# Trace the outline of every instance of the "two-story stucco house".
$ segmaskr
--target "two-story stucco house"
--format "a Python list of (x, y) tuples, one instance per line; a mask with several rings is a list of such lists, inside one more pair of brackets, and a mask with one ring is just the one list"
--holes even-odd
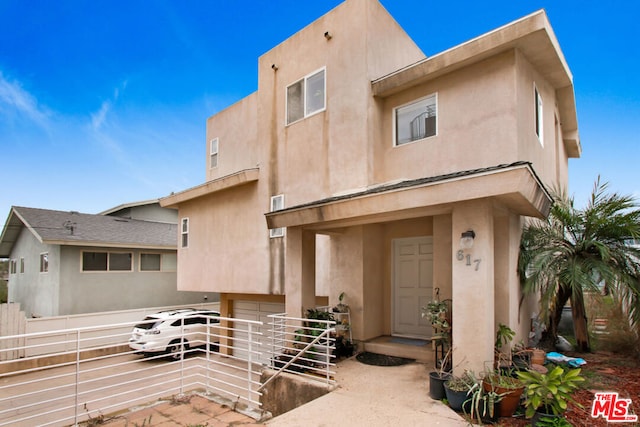
[[(204, 301), (204, 293), (178, 291), (176, 285), (176, 246), (177, 214), (175, 210), (160, 207), (158, 199), (122, 205), (99, 214), (86, 214), (73, 211), (60, 211), (13, 206), (0, 236), (0, 257), (9, 258), (8, 302), (20, 303), (21, 309), (29, 316), (41, 317), (198, 303)], [(217, 297), (208, 292), (212, 300)]]
[(492, 361), (497, 324), (507, 324), (526, 340), (535, 306), (533, 299), (518, 309), (521, 296), (516, 267), (522, 225), (527, 217), (545, 218), (552, 200), (547, 188), (568, 186), (568, 158), (581, 156), (572, 76), (544, 10), (537, 12), (432, 57), (427, 58), (377, 0), (348, 0), (258, 58), (258, 91), (208, 119), (206, 137), (207, 175), (204, 184), (161, 199), (162, 206), (178, 208), (178, 289), (221, 292), (221, 314), (233, 315), (236, 301), (281, 302), (290, 316), (299, 316), (319, 302), (337, 303), (337, 296), (344, 291), (351, 309), (353, 339), (363, 342), (384, 335), (429, 339), (432, 331), (420, 311), (438, 287), (440, 298), (452, 298), (454, 365), (481, 371), (486, 361)]

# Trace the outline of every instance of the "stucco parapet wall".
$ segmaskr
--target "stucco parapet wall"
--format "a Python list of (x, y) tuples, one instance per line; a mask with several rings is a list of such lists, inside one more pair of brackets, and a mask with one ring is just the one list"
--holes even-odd
[(496, 55), (514, 49), (520, 51), (532, 65), (557, 91), (558, 105), (564, 133), (563, 137), (570, 157), (580, 157), (581, 148), (578, 136), (577, 117), (572, 75), (546, 14), (544, 10), (540, 10), (527, 16), (443, 52), (427, 58), (372, 81), (372, 91), (375, 96), (386, 97), (479, 62)]
[(441, 176), (424, 178), (377, 186), (371, 189), (347, 195), (338, 196), (265, 214), (269, 228), (301, 226), (312, 229), (326, 229), (434, 215), (450, 212), (455, 204), (467, 201), (490, 198), (521, 215), (540, 218), (544, 218), (548, 213), (552, 202), (552, 198), (541, 182), (528, 162), (518, 162), (512, 164), (455, 173)]
[(168, 196), (160, 199), (160, 205), (163, 207), (175, 207), (182, 203), (218, 192), (224, 190), (254, 182), (259, 179), (259, 168), (252, 168), (243, 170), (205, 183), (200, 185)]

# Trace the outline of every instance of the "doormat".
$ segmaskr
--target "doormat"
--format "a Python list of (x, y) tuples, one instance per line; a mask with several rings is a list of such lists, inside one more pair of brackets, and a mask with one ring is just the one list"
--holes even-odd
[(393, 343), (397, 343), (401, 344), (417, 346), (422, 346), (426, 345), (427, 341), (418, 339), (413, 339), (396, 337), (392, 337), (389, 341)]
[(359, 362), (370, 365), (379, 366), (398, 366), (414, 362), (415, 359), (404, 358), (400, 357), (384, 355), (368, 352), (362, 352), (357, 355), (356, 358)]

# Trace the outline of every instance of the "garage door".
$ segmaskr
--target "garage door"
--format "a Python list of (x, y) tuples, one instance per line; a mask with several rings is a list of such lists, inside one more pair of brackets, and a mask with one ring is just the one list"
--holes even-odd
[[(234, 303), (234, 317), (236, 318), (263, 322), (263, 326), (259, 328), (262, 333), (260, 347), (259, 349), (263, 354), (260, 361), (265, 364), (269, 364), (270, 356), (270, 333), (269, 331), (270, 327), (269, 323), (271, 320), (267, 316), (273, 314), (279, 314), (285, 311), (285, 303), (274, 303), (243, 300), (236, 300)], [(235, 343), (237, 347), (233, 355), (239, 357), (247, 359), (247, 350), (248, 344), (245, 342), (248, 336), (246, 324), (237, 323), (235, 326), (238, 330), (234, 334), (244, 341)]]

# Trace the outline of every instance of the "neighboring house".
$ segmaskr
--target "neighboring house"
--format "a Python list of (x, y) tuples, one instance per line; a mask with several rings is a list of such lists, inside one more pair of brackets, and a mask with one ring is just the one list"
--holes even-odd
[(258, 58), (258, 91), (207, 119), (206, 183), (161, 199), (161, 205), (179, 209), (178, 289), (221, 293), (221, 314), (236, 315), (238, 301), (281, 302), (290, 316), (300, 316), (319, 302), (335, 304), (341, 291), (351, 308), (353, 339), (363, 341), (387, 335), (428, 339), (433, 332), (419, 310), (436, 294), (453, 300), (454, 366), (481, 371), (492, 358), (497, 324), (507, 324), (525, 341), (536, 306), (533, 298), (519, 308), (521, 296), (516, 268), (521, 230), (525, 217), (545, 218), (553, 201), (547, 189), (568, 184), (568, 158), (581, 156), (572, 76), (544, 11), (537, 12), (428, 59), (376, 0), (348, 0)]
[(176, 210), (159, 207), (158, 199), (134, 204), (123, 205), (97, 215), (68, 211), (59, 211), (21, 207), (12, 207), (0, 239), (0, 256), (9, 258), (8, 301), (20, 303), (22, 310), (30, 316), (41, 317), (194, 303), (203, 301), (205, 294), (198, 292), (178, 292), (176, 285)]

